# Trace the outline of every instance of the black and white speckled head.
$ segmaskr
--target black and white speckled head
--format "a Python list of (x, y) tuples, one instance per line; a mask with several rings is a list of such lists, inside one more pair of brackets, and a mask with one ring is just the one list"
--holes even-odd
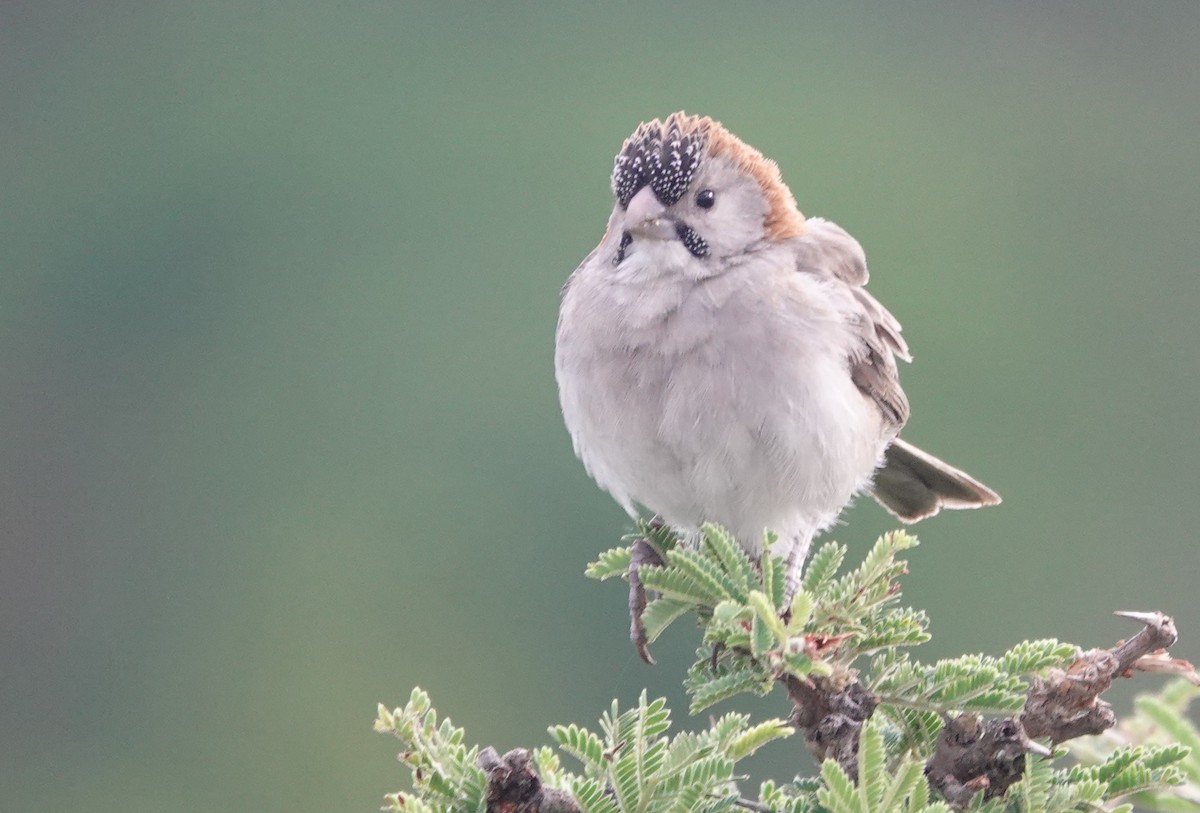
[[(672, 225), (654, 232), (660, 238), (673, 235), (694, 258), (722, 257), (744, 250), (755, 240), (781, 240), (804, 233), (804, 220), (789, 190), (783, 183), (777, 166), (710, 118), (677, 112), (662, 120), (643, 122), (625, 142), (615, 160), (611, 183), (617, 206), (614, 216), (619, 221), (643, 217), (648, 207), (661, 212), (661, 220)], [(613, 262), (619, 265), (630, 251), (637, 251), (636, 223), (623, 222)], [(636, 198), (635, 212), (629, 211)]]
[(685, 130), (680, 123), (688, 123), (677, 114), (663, 123), (655, 120), (641, 124), (623, 146), (615, 161), (612, 179), (613, 191), (622, 207), (627, 207), (634, 194), (648, 184), (658, 199), (665, 205), (672, 205), (682, 197), (691, 183), (707, 140), (707, 132), (694, 127)]

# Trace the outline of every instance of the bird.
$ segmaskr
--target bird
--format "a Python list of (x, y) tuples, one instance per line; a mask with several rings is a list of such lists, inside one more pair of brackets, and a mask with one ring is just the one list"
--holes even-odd
[(648, 510), (686, 539), (696, 539), (703, 523), (723, 526), (750, 556), (761, 556), (767, 530), (777, 536), (770, 552), (785, 559), (789, 596), (797, 588), (812, 539), (832, 525), (855, 496), (866, 491), (899, 520), (912, 523), (947, 509), (999, 504), (1000, 495), (971, 476), (898, 437), (911, 409), (899, 380), (897, 360), (912, 360), (898, 320), (865, 288), (869, 272), (863, 247), (846, 230), (826, 218), (803, 216), (777, 165), (712, 118), (680, 112), (641, 123), (619, 148), (610, 178), (614, 203), (604, 236), (563, 284), (553, 357), (562, 413), (576, 453), (589, 475), (635, 519)]

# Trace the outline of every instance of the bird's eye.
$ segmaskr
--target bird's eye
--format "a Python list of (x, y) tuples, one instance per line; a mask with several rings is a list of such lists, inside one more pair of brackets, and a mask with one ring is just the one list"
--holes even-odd
[(715, 204), (715, 192), (711, 189), (704, 189), (699, 192), (696, 197), (696, 203), (700, 208), (709, 209)]

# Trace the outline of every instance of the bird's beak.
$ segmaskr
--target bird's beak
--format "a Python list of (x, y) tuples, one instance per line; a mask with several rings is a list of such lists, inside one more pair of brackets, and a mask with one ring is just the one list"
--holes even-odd
[(675, 221), (667, 215), (665, 208), (655, 195), (648, 184), (637, 192), (630, 202), (627, 211), (628, 231), (640, 236), (659, 239), (678, 239)]

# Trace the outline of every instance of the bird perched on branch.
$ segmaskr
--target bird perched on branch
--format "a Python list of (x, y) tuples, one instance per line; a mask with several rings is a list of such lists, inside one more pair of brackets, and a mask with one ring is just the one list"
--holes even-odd
[(709, 521), (725, 526), (752, 557), (760, 554), (766, 528), (779, 534), (774, 552), (787, 558), (789, 593), (796, 588), (810, 543), (860, 491), (868, 491), (901, 521), (916, 521), (946, 508), (967, 508), (999, 503), (998, 494), (963, 472), (898, 438), (910, 408), (899, 382), (896, 359), (911, 359), (898, 322), (865, 288), (869, 272), (859, 241), (831, 221), (803, 216), (775, 164), (710, 118), (677, 113), (639, 125), (617, 154), (610, 184), (616, 201), (604, 236), (563, 287), (554, 363), (564, 417), (576, 450), (592, 478), (635, 517), (640, 505), (686, 535)]

